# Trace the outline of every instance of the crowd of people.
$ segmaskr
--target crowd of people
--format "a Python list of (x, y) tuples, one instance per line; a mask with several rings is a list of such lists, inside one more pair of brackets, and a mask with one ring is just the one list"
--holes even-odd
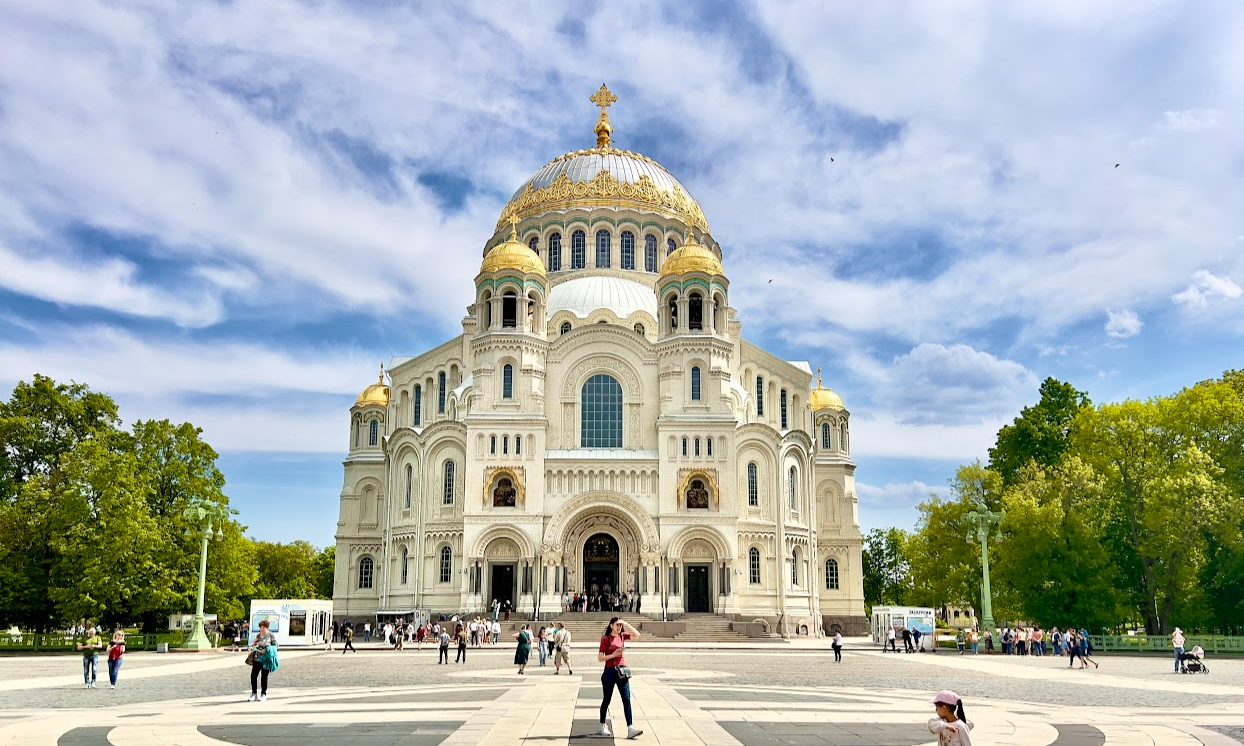
[(562, 599), (562, 611), (571, 612), (616, 612), (641, 613), (641, 597), (633, 591), (627, 591), (620, 594), (610, 591), (609, 587), (600, 588), (594, 587), (588, 592), (568, 591)]

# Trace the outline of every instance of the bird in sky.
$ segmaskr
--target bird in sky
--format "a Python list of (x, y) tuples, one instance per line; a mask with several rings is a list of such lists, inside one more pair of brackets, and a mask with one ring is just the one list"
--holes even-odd
[(1121, 165), (1118, 163), (1117, 162), (1114, 166), (1115, 169), (1116, 167), (1116, 169)]

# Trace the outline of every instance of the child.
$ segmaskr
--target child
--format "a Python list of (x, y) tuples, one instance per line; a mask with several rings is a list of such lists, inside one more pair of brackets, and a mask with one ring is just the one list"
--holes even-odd
[(929, 702), (935, 705), (936, 717), (929, 720), (927, 729), (938, 736), (938, 746), (971, 746), (968, 723), (966, 719), (961, 698), (954, 691), (942, 690)]

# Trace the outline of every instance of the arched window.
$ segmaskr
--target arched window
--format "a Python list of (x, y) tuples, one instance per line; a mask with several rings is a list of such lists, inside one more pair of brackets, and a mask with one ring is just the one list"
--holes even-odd
[(688, 438), (684, 437), (683, 436), (681, 444), (681, 455), (685, 457), (688, 455)]
[(443, 371), (438, 374), (438, 413), (442, 414), (445, 412), (446, 396), (446, 375)]
[(710, 457), (713, 456), (713, 438), (709, 436), (706, 440), (706, 455)]
[(513, 329), (517, 328), (517, 299), (516, 294), (512, 291), (507, 291), (504, 295), (502, 300), (503, 328), (509, 329)]
[(561, 263), (561, 237), (560, 233), (553, 233), (549, 238), (549, 245), (548, 266), (550, 271), (559, 271)]
[(695, 437), (694, 440), (694, 456), (700, 456), (700, 437)]
[(572, 233), (572, 248), (571, 269), (582, 269), (585, 265), (585, 232), (581, 230), (577, 230)]
[(539, 249), (539, 241), (537, 236), (534, 236), (529, 239), (528, 247), (529, 245), (530, 250), (538, 256), (540, 252)]
[(828, 421), (821, 423), (821, 432), (822, 448), (826, 450), (831, 449), (831, 427)]
[(670, 323), (669, 331), (674, 334), (678, 329), (678, 307), (677, 296), (671, 295), (668, 301), (668, 312)]
[(369, 589), (373, 587), (374, 567), (374, 561), (369, 557), (364, 557), (360, 560), (358, 572), (358, 589)]
[(839, 570), (837, 560), (831, 558), (826, 561), (825, 566), (825, 586), (827, 590), (839, 590)]
[(502, 397), (505, 399), (511, 399), (513, 396), (513, 365), (508, 363), (503, 366), (503, 388)]
[(369, 446), (378, 446), (378, 421), (373, 419), (370, 423), (369, 428)]
[(412, 422), (415, 427), (421, 426), (421, 407), (422, 403), (421, 398), (421, 385), (416, 385), (414, 388), (413, 407), (413, 417)]
[(508, 435), (503, 435), (502, 440), (502, 453), (508, 455), (509, 451), (509, 439)]
[(758, 416), (764, 416), (764, 384), (762, 376), (756, 376), (756, 411)]
[(635, 270), (635, 247), (634, 234), (630, 231), (623, 231), (620, 238), (621, 246), (621, 269)]
[(497, 441), (495, 435), (490, 436), (489, 450), (490, 455), (496, 455), (496, 450)]
[(788, 424), (787, 391), (783, 388), (780, 393), (780, 428), (783, 430), (787, 430)]
[(798, 548), (792, 551), (791, 562), (791, 583), (792, 587), (798, 587), (798, 580), (799, 558)]
[(514, 451), (515, 455), (521, 455), (521, 449), (522, 435), (515, 435), (514, 440), (515, 447)]
[(407, 464), (405, 472), (406, 481), (405, 482), (405, 508), (409, 510), (412, 506), (413, 474), (413, 467)]
[(409, 553), (407, 548), (403, 546), (401, 564), (401, 584), (404, 585), (408, 584), (409, 578)]
[(796, 486), (797, 474), (795, 466), (791, 466), (789, 472), (789, 506), (791, 510), (797, 510), (797, 490)]
[(443, 583), (447, 583), (451, 582), (452, 570), (453, 565), (452, 550), (449, 546), (442, 546), (440, 553), (439, 582)]
[(848, 445), (846, 427), (845, 422), (839, 424), (839, 450), (846, 452), (848, 451)]
[(560, 334), (565, 334), (572, 330), (572, 326), (570, 322), (566, 321), (561, 324), (560, 329)]
[(605, 374), (595, 374), (583, 384), (581, 395), (581, 448), (622, 448), (622, 388), (614, 378)]
[(753, 547), (749, 549), (749, 582), (752, 584), (761, 584), (760, 552), (758, 548)]
[(747, 469), (747, 485), (748, 505), (751, 507), (758, 507), (758, 470), (756, 462), (749, 462)]
[(650, 234), (645, 237), (645, 270), (649, 272), (657, 272), (657, 240), (655, 236)]
[(448, 460), (444, 463), (443, 480), (443, 504), (450, 505), (454, 503), (455, 479), (455, 462)]
[(355, 418), (354, 427), (354, 434), (353, 443), (354, 447), (358, 447), (360, 443), (360, 437), (361, 425), (359, 420)]
[(693, 366), (691, 369), (691, 398), (693, 401), (697, 401), (701, 400), (701, 374), (699, 366)]
[(596, 233), (596, 267), (601, 268), (606, 268), (610, 267), (611, 257), (611, 237), (609, 231), (602, 229)]
[(688, 305), (688, 315), (689, 329), (697, 331), (703, 330), (703, 301), (701, 296), (697, 293), (692, 293), (689, 298)]
[(641, 336), (645, 334), (645, 329), (644, 325), (640, 323), (636, 323), (634, 326), (634, 331)]
[(667, 256), (675, 251), (677, 247), (676, 241), (672, 238), (668, 238), (667, 241)]

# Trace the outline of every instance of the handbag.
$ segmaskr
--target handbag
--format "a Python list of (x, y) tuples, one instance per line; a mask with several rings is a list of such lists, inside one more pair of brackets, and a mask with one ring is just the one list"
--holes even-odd
[(245, 664), (249, 666), (253, 665), (255, 661), (255, 653), (252, 649), (248, 654), (245, 660)]
[(615, 676), (619, 682), (625, 682), (632, 678), (632, 672), (628, 666), (617, 666), (615, 669)]

